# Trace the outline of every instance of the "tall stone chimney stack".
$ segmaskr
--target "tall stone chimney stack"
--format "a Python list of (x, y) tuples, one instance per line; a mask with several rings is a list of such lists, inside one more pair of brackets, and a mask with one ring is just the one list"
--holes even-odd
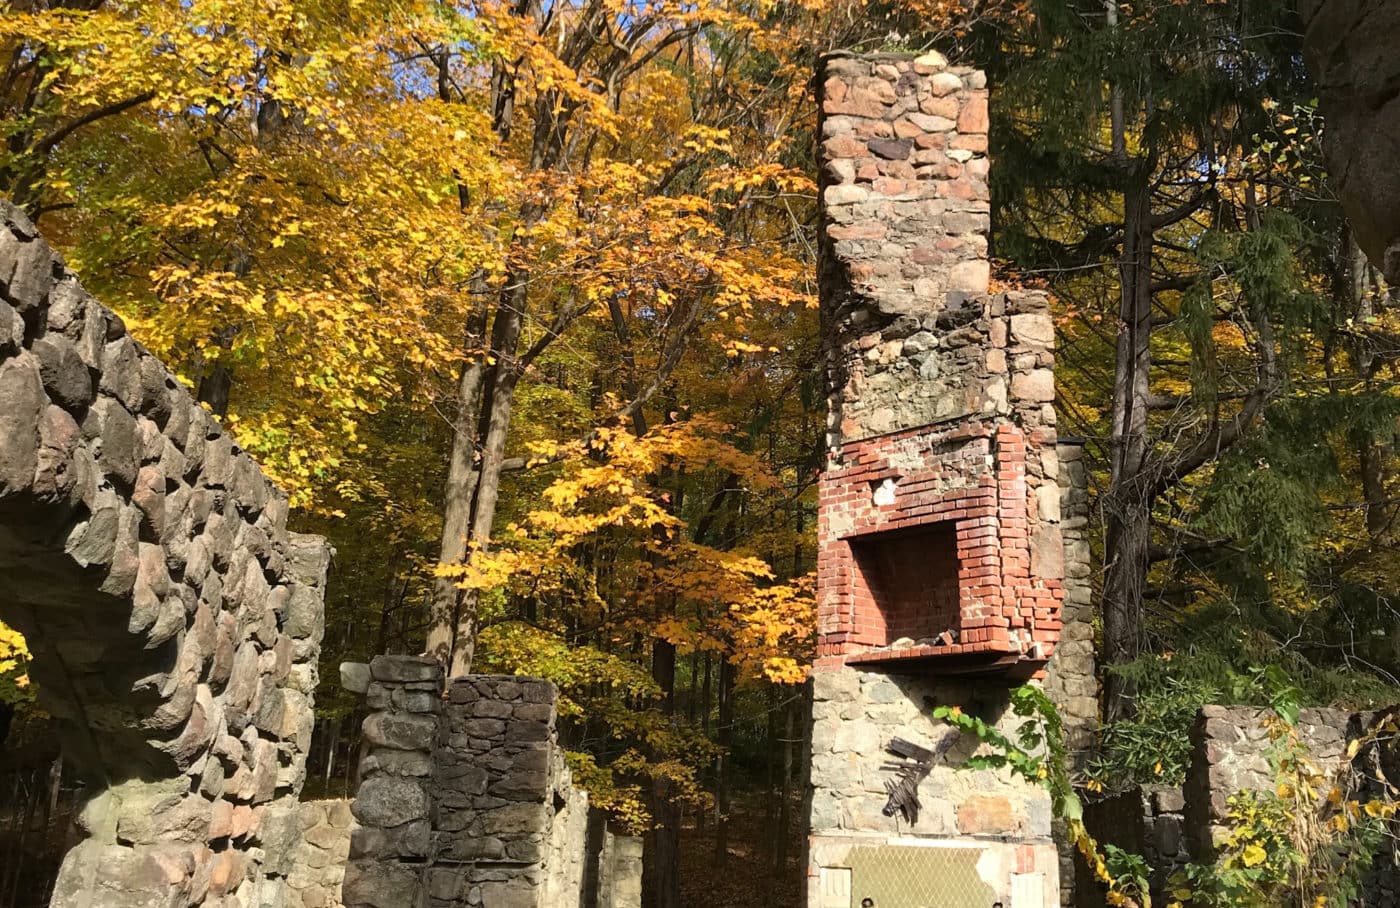
[[(828, 378), (827, 462), (819, 498), (819, 644), (815, 673), (809, 906), (824, 908), (908, 903), (1049, 908), (1060, 903), (1047, 793), (999, 774), (956, 770), (977, 746), (929, 717), (933, 704), (957, 704), (1010, 731), (1020, 719), (1005, 714), (1009, 688), (1042, 675), (1059, 637), (1064, 567), (1054, 395), (1054, 328), (1044, 293), (989, 291), (988, 91), (981, 71), (947, 65), (940, 55), (833, 54), (819, 68), (821, 228), (820, 292)], [(887, 798), (897, 738), (937, 755), (930, 773), (917, 784), (918, 818)]]

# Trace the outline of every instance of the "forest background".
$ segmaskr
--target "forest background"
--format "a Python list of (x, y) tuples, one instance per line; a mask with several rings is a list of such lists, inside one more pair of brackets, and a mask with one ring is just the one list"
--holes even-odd
[[(621, 825), (647, 834), (647, 904), (791, 904), (799, 889), (807, 667), (813, 650), (814, 488), (826, 415), (815, 288), (814, 60), (831, 49), (927, 51), (987, 70), (992, 91), (993, 252), (999, 282), (1050, 288), (1058, 311), (1060, 433), (1084, 437), (1091, 467), (1105, 725), (1085, 778), (1099, 789), (1181, 777), (1187, 724), (1203, 702), (1393, 703), (1400, 669), (1396, 373), (1400, 326), (1391, 292), (1354, 246), (1321, 164), (1315, 91), (1302, 64), (1298, 11), (1281, 0), (909, 0), (566, 0), (148, 0), (11, 0), (0, 5), (0, 191), (24, 206), (94, 292), (185, 380), (292, 496), (297, 529), (328, 535), (335, 548), (310, 788), (340, 794), (352, 780), (357, 703), (336, 685), (339, 662), (428, 649), (461, 670), (520, 672), (555, 679), (576, 775)], [(36, 726), (22, 640), (0, 628), (0, 693), (12, 742)], [(723, 896), (726, 861), (773, 870)]]

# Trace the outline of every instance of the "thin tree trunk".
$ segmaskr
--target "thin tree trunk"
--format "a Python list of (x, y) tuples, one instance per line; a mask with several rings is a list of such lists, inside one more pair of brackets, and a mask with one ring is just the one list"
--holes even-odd
[(784, 711), (784, 721), (782, 747), (781, 785), (779, 801), (779, 813), (776, 837), (777, 841), (773, 875), (782, 881), (787, 878), (791, 834), (791, 794), (794, 766), (794, 748), (796, 744), (797, 711), (803, 700), (796, 691), (790, 691)]
[[(1152, 213), (1149, 168), (1140, 162), (1130, 167), (1124, 199), (1125, 225), (1122, 255), (1119, 265), (1121, 288), (1113, 403), (1113, 448), (1109, 493), (1105, 496), (1106, 526), (1103, 607), (1105, 658), (1109, 666), (1130, 662), (1142, 652), (1143, 591), (1149, 563), (1152, 497), (1145, 470), (1148, 453), (1147, 418), (1150, 387), (1152, 315), (1151, 306)], [(1124, 678), (1110, 671), (1105, 678), (1105, 719), (1110, 721), (1132, 714), (1134, 690)]]
[(732, 706), (734, 682), (734, 672), (728, 658), (720, 662), (719, 695), (718, 741), (720, 751), (715, 761), (716, 824), (713, 863), (715, 869), (723, 869), (728, 862), (728, 815), (731, 807), (727, 775), (727, 769), (729, 750), (732, 744)]
[[(672, 781), (664, 775), (652, 780), (650, 806), (654, 826), (646, 833), (643, 851), (643, 908), (680, 908), (679, 840), (681, 816)], [(674, 709), (675, 646), (662, 640), (655, 640), (653, 647), (652, 674), (663, 693), (662, 708), (667, 715), (673, 715)]]
[[(779, 786), (777, 775), (779, 762), (776, 752), (778, 745), (776, 686), (770, 683), (765, 693), (766, 716), (765, 779), (764, 839), (760, 852), (760, 865), (775, 866), (777, 861), (777, 842), (778, 834), (776, 830), (779, 808), (777, 801)], [(774, 873), (765, 874), (763, 889), (763, 905), (772, 906), (774, 891)]]
[[(458, 401), (443, 506), (444, 521), (439, 552), (439, 563), (458, 564), (465, 559), (475, 487), (477, 483), (476, 452), (483, 390), (486, 381), (487, 357), (484, 353), (470, 359), (464, 366), (458, 384)], [(431, 622), (425, 651), (446, 666), (451, 664), (462, 594), (452, 578), (435, 578), (432, 594)], [(478, 343), (485, 330), (486, 307), (482, 306), (465, 332), (467, 345)], [(474, 297), (482, 300), (487, 292), (484, 277), (473, 278)]]
[(692, 727), (697, 724), (699, 701), (700, 649), (693, 649), (690, 656), (689, 687), (686, 708), (687, 721)]
[(327, 734), (326, 763), (324, 771), (324, 786), (329, 793), (330, 783), (334, 773), (335, 758), (339, 743), (342, 720), (338, 717), (330, 719), (330, 727)]

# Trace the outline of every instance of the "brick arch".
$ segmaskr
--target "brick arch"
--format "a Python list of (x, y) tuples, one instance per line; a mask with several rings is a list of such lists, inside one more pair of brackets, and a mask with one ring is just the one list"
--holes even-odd
[(130, 337), (121, 319), (90, 297), (21, 211), (0, 199), (0, 617), (26, 635), (42, 706), (60, 719), (65, 753), (90, 780), (90, 798), (80, 822), (89, 836), (64, 858), (53, 905), (156, 905), (176, 906), (221, 905), (233, 897), (267, 899), (286, 873), (280, 864), (297, 829), (293, 811), (304, 774), (322, 622), (322, 590), (330, 553), (322, 539), (287, 532), (287, 499), (159, 361)]

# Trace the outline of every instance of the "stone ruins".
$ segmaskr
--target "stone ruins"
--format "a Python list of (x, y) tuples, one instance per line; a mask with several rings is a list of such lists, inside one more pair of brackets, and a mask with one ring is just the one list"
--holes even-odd
[[(826, 56), (818, 74), (821, 202), (821, 308), (828, 353), (828, 463), (819, 487), (819, 637), (814, 692), (809, 904), (815, 908), (846, 908), (868, 897), (883, 905), (901, 892), (940, 906), (1007, 904), (1048, 908), (1060, 903), (1059, 866), (1047, 793), (996, 773), (958, 771), (972, 746), (929, 717), (932, 704), (958, 704), (1009, 730), (1005, 695), (1013, 685), (1043, 675), (1061, 636), (1067, 572), (1062, 500), (1079, 501), (1061, 481), (1063, 463), (1077, 459), (1077, 448), (1061, 445), (1055, 430), (1054, 328), (1044, 293), (989, 291), (988, 93), (982, 72), (948, 65), (940, 56)], [(887, 803), (895, 758), (882, 752), (899, 738), (938, 756), (917, 792), (923, 807), (913, 816)], [(1065, 675), (1061, 690), (1091, 695)], [(1087, 563), (1072, 571), (1082, 581)]]
[[(92, 299), (21, 211), (0, 200), (0, 568), (8, 587), (0, 618), (26, 635), (43, 707), (63, 722), (64, 753), (88, 779), (80, 843), (65, 856), (52, 904), (58, 908), (620, 908), (640, 905), (640, 840), (613, 835), (570, 778), (556, 734), (557, 691), (545, 680), (479, 675), (447, 680), (432, 659), (396, 656), (341, 668), (346, 685), (366, 697), (359, 793), (355, 799), (301, 802), (331, 551), (322, 539), (287, 531), (288, 500), (161, 363), (129, 336), (121, 319)], [(808, 904), (813, 908), (923, 904), (949, 907), (1097, 905), (1091, 886), (1071, 886), (1075, 862), (1056, 848), (1048, 793), (995, 772), (959, 769), (977, 746), (929, 717), (935, 704), (956, 704), (1009, 733), (1008, 690), (1038, 680), (1061, 707), (1072, 749), (1088, 747), (1097, 715), (1084, 463), (1077, 443), (1056, 435), (1053, 323), (1045, 294), (989, 287), (988, 93), (983, 73), (928, 56), (833, 54), (818, 70), (821, 306), (828, 372), (827, 464), (819, 486), (819, 640), (813, 687)], [(1210, 852), (1228, 792), (1265, 785), (1266, 732), (1257, 711), (1207, 707), (1193, 735), (1196, 756), (1186, 785), (1095, 805), (1085, 818), (1166, 869)], [(1309, 55), (1340, 124), (1371, 142), (1331, 148), (1362, 244), (1395, 274), (1395, 218), (1358, 199), (1399, 195), (1392, 170), (1375, 167), (1377, 132), (1358, 126), (1374, 108), (1393, 113), (1394, 92), (1376, 94), (1368, 62), (1367, 11), (1351, 0), (1314, 0)], [(1302, 733), (1325, 756), (1339, 754), (1368, 718), (1319, 710), (1306, 715)], [(1393, 860), (1383, 857), (1367, 890), (1388, 905), (1400, 890)], [(1393, 779), (1394, 753), (1361, 752)]]
[(640, 904), (640, 840), (613, 836), (570, 779), (554, 730), (556, 691), (547, 681), (470, 675), (445, 685), (435, 661), (387, 656), (346, 672), (367, 698), (360, 792), (350, 801), (299, 802), (312, 726), (326, 578), (333, 554), (321, 538), (287, 532), (288, 500), (163, 365), (129, 336), (121, 319), (90, 297), (21, 211), (0, 200), (0, 568), (8, 587), (0, 618), (26, 635), (43, 707), (63, 722), (64, 753), (86, 777), (89, 796), (78, 821), (85, 838), (64, 858), (51, 904), (57, 908), (327, 908), (340, 907), (622, 908)]
[(0, 201), (0, 564), (9, 593), (0, 602), (0, 618), (23, 633), (34, 656), (31, 670), (44, 708), (63, 721), (65, 753), (88, 778), (91, 795), (79, 821), (87, 837), (63, 861), (53, 906), (233, 906), (290, 904), (288, 860), (299, 832), (297, 803), (310, 736), (322, 620), (323, 585), (331, 554), (322, 539), (287, 532), (287, 499), (162, 365), (128, 335), (122, 320), (90, 298), (22, 212)]
[(557, 691), (550, 681), (478, 674), (444, 682), (440, 665), (431, 658), (379, 656), (368, 667), (346, 666), (346, 673), (359, 679), (349, 686), (366, 694), (371, 713), (365, 722), (362, 783), (352, 809), (359, 826), (354, 835), (342, 893), (345, 908), (397, 908), (421, 904), (433, 908), (555, 908), (621, 908), (640, 904), (641, 839), (613, 836), (589, 809), (585, 793), (572, 785), (555, 732)]

